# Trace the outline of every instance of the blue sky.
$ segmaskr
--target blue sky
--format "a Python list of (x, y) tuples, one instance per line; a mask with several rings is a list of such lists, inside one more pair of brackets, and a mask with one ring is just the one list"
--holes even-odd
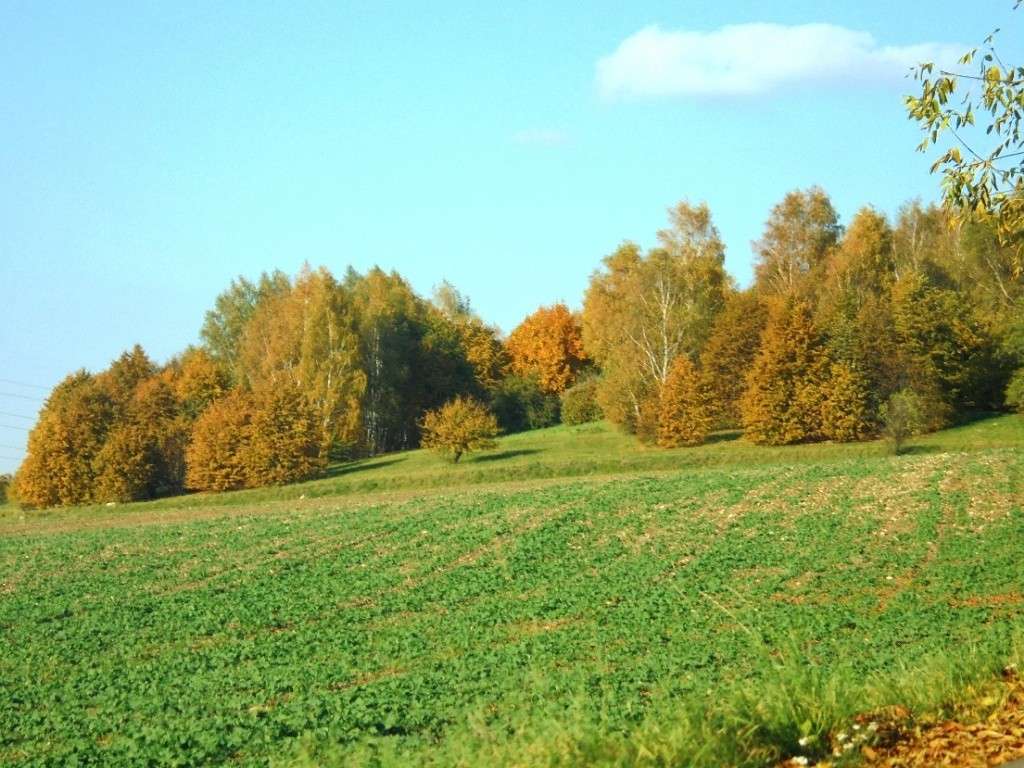
[(846, 222), (865, 203), (891, 214), (909, 198), (936, 199), (938, 187), (901, 100), (914, 86), (905, 73), (920, 58), (942, 58), (979, 44), (998, 26), (1001, 51), (1021, 51), (1024, 11), (1012, 12), (1013, 0), (778, 1), (482, 2), (57, 2), (0, 0), (0, 458), (0, 473), (16, 470), (41, 399), (65, 375), (80, 368), (97, 372), (137, 342), (159, 363), (195, 342), (205, 312), (232, 279), (278, 268), (295, 275), (305, 260), (341, 275), (346, 267), (396, 269), (424, 296), (445, 278), (467, 295), (480, 316), (507, 332), (535, 308), (561, 300), (578, 307), (590, 274), (625, 238), (650, 246), (670, 204), (706, 200), (727, 247), (727, 267), (741, 284), (750, 279), (751, 249), (771, 209), (791, 189), (822, 185)]

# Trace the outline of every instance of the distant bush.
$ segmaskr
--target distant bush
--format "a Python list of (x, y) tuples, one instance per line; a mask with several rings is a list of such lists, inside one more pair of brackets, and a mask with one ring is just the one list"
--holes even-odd
[(596, 397), (599, 379), (595, 376), (591, 376), (579, 382), (561, 394), (561, 423), (571, 426), (599, 421), (605, 417)]

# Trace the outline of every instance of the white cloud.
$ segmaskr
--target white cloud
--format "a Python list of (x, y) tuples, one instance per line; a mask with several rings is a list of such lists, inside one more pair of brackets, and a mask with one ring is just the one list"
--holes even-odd
[(851, 85), (864, 87), (901, 86), (910, 68), (922, 61), (951, 62), (965, 50), (961, 47), (935, 43), (899, 47), (878, 45), (872, 35), (829, 24), (809, 24), (789, 27), (776, 24), (760, 23), (724, 27), (715, 32), (663, 31), (656, 26), (646, 27), (622, 42), (615, 52), (597, 62), (597, 84), (600, 94), (609, 101), (669, 97), (754, 97), (807, 86)]

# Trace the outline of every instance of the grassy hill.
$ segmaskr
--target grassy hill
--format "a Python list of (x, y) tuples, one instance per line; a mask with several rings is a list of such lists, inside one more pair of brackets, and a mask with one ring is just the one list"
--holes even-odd
[(727, 434), (703, 449), (651, 451), (599, 424), (505, 437), (497, 450), (452, 466), (420, 451), (338, 466), (327, 479), (305, 485), (136, 505), (27, 513), (6, 506), (0, 514), (0, 761), (18, 765), (114, 764), (535, 765), (767, 765), (783, 755), (821, 756), (852, 742), (852, 717), (894, 703), (920, 713), (940, 710), (1020, 654), (1024, 540), (1024, 420), (1005, 415), (920, 439), (906, 456), (890, 457), (883, 443), (759, 449)]

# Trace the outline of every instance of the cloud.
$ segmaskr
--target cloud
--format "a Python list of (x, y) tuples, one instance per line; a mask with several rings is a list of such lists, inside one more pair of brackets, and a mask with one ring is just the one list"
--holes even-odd
[(531, 129), (517, 132), (510, 137), (511, 141), (518, 145), (548, 147), (561, 147), (571, 145), (573, 141), (573, 136), (565, 131), (545, 129)]
[(622, 42), (614, 54), (598, 60), (596, 80), (601, 97), (609, 101), (673, 97), (757, 97), (799, 88), (836, 86), (877, 87), (900, 87), (911, 67), (922, 61), (953, 62), (963, 51), (963, 47), (932, 43), (904, 46), (880, 46), (870, 34), (826, 23), (789, 26), (766, 23), (726, 26), (714, 32), (663, 31), (656, 26), (646, 27)]

